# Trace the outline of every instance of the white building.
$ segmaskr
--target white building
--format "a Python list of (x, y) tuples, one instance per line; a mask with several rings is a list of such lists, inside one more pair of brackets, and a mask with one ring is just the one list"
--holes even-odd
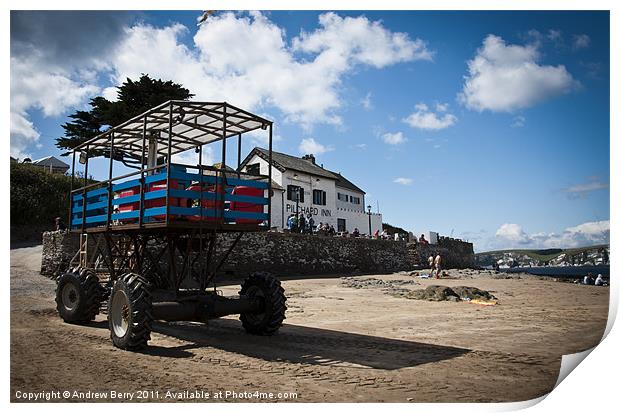
[[(272, 226), (280, 230), (286, 227), (286, 221), (291, 214), (295, 214), (298, 205), (300, 214), (311, 215), (316, 226), (321, 222), (333, 225), (336, 230), (353, 232), (356, 227), (361, 234), (369, 234), (369, 217), (370, 219), (370, 232), (373, 233), (377, 230), (382, 231), (382, 215), (375, 213), (368, 214), (365, 202), (365, 192), (340, 174), (328, 170), (316, 164), (314, 155), (306, 155), (301, 158), (273, 151), (272, 156), (272, 179), (274, 183), (274, 193), (271, 201), (272, 209)], [(254, 148), (250, 154), (244, 159), (240, 166), (241, 171), (251, 174), (268, 175), (268, 150), (260, 148)], [(300, 194), (297, 202), (297, 193)]]

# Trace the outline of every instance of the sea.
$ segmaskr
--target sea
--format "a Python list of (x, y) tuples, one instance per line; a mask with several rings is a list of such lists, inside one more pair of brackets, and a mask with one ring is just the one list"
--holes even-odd
[(604, 278), (609, 279), (610, 275), (610, 265), (584, 265), (582, 266), (560, 266), (522, 267), (517, 267), (506, 269), (500, 269), (500, 271), (509, 273), (522, 272), (528, 273), (533, 275), (550, 276), (560, 278), (566, 277), (567, 278), (579, 278), (584, 277), (588, 273), (592, 273), (595, 278), (600, 273)]

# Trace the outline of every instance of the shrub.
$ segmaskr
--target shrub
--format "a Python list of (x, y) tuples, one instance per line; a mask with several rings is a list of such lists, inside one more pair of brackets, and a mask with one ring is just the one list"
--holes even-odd
[(69, 194), (71, 186), (71, 177), (66, 175), (52, 174), (45, 170), (29, 164), (21, 164), (11, 163), (10, 168), (10, 220), (11, 226), (20, 225), (29, 225), (34, 226), (43, 224), (52, 226), (54, 218), (59, 216), (67, 224), (69, 209)]

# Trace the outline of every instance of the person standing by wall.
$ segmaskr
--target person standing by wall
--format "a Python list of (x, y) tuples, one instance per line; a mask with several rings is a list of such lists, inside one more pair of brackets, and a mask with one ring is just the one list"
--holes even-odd
[(439, 253), (435, 256), (434, 260), (435, 274), (436, 278), (439, 278), (441, 273), (441, 264), (442, 259)]

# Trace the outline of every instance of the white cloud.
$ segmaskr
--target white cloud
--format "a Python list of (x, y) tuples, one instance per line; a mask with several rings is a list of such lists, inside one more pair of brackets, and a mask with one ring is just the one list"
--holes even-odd
[(301, 154), (312, 154), (316, 155), (325, 153), (333, 150), (333, 147), (323, 145), (318, 142), (313, 138), (305, 138), (301, 141), (298, 149)]
[(438, 112), (445, 112), (448, 110), (449, 106), (450, 105), (446, 103), (440, 104), (442, 103), (436, 103), (435, 107)]
[(104, 98), (108, 100), (108, 101), (115, 102), (118, 100), (118, 88), (115, 86), (110, 86), (112, 87), (107, 87), (102, 90), (101, 94)]
[(549, 29), (547, 33), (547, 38), (552, 41), (556, 42), (561, 41), (562, 37), (562, 32), (559, 30), (553, 29)]
[(384, 133), (381, 137), (385, 143), (389, 144), (390, 145), (398, 145), (403, 143), (407, 141), (402, 132), (398, 132), (394, 133)]
[(436, 112), (431, 111), (427, 105), (423, 103), (419, 103), (415, 105), (415, 111), (402, 120), (414, 128), (425, 130), (439, 130), (447, 128), (453, 125), (457, 120), (456, 116), (447, 112), (448, 108), (448, 104), (437, 103), (435, 107), (436, 108)]
[[(193, 150), (189, 150), (178, 154), (172, 155), (172, 161), (188, 165), (198, 165), (199, 158), (199, 154)], [(213, 147), (207, 146), (202, 146), (202, 165), (206, 165), (210, 166), (214, 164), (219, 157), (216, 157), (214, 153)], [(227, 162), (227, 165), (231, 166), (229, 162)], [(232, 166), (236, 167), (236, 163)], [(216, 162), (220, 162), (219, 160)]]
[[(23, 50), (12, 63), (11, 111), (16, 128), (12, 135), (16, 154), (36, 142), (32, 130), (27, 135), (19, 134), (28, 124), (31, 110), (41, 109), (45, 116), (57, 116), (85, 103), (87, 98), (100, 93), (113, 100), (114, 89), (109, 87), (102, 90), (92, 83), (103, 75), (111, 78), (114, 84), (121, 84), (128, 77), (136, 80), (143, 72), (155, 78), (172, 79), (190, 89), (197, 100), (224, 100), (255, 112), (269, 106), (278, 109), (286, 119), (309, 129), (316, 123), (341, 124), (342, 120), (338, 112), (342, 105), (341, 86), (344, 77), (360, 67), (383, 68), (397, 63), (433, 59), (424, 40), (410, 38), (406, 33), (389, 31), (380, 21), (372, 21), (364, 17), (341, 17), (333, 13), (324, 13), (319, 18), (319, 28), (288, 40), (284, 29), (259, 12), (235, 13), (228, 12), (209, 17), (208, 23), (201, 25), (188, 45), (183, 38), (190, 31), (184, 26), (177, 23), (158, 28), (142, 23), (128, 27), (128, 19), (105, 20), (103, 35), (96, 37), (97, 42), (81, 40), (93, 37), (87, 28), (97, 24), (97, 14), (81, 20), (79, 12), (52, 19), (47, 16), (24, 16), (20, 37), (10, 46), (17, 51)], [(49, 43), (48, 51), (36, 49), (42, 38), (33, 35), (29, 25), (35, 20), (37, 33), (53, 28), (60, 36)], [(71, 30), (67, 30), (63, 22), (71, 20)]]
[(398, 184), (407, 186), (412, 184), (413, 183), (413, 179), (404, 177), (398, 177), (393, 180), (393, 182)]
[(572, 198), (586, 198), (590, 192), (609, 188), (609, 184), (600, 181), (597, 177), (593, 177), (590, 181), (585, 183), (572, 185), (564, 189), (568, 196)]
[(372, 100), (371, 102), (372, 93), (370, 92), (368, 92), (365, 97), (361, 100), (361, 103), (364, 109), (369, 110), (373, 109)]
[(528, 107), (551, 97), (567, 93), (579, 84), (566, 69), (563, 65), (553, 66), (539, 64), (540, 54), (536, 44), (522, 46), (506, 44), (502, 38), (494, 35), (490, 35), (485, 38), (482, 46), (472, 60), (468, 61), (468, 71), (462, 91), (459, 95), (459, 100), (469, 108), (479, 111), (489, 110), (500, 112), (510, 112), (520, 108)]
[(574, 35), (573, 38), (573, 48), (576, 49), (583, 49), (589, 47), (590, 43), (590, 38), (588, 35), (584, 34), (580, 34), (578, 35)]
[(78, 78), (76, 73), (72, 73), (61, 67), (45, 64), (40, 55), (34, 53), (29, 57), (11, 57), (11, 120), (10, 131), (11, 143), (11, 156), (23, 158), (28, 155), (28, 148), (32, 145), (37, 145), (40, 135), (33, 123), (29, 118), (29, 110), (40, 110), (45, 117), (55, 117), (65, 112), (70, 108), (83, 104), (87, 98), (101, 90), (97, 86), (85, 83)]
[(319, 16), (319, 28), (312, 32), (303, 32), (289, 44), (283, 29), (258, 12), (247, 14), (224, 13), (210, 18), (208, 24), (201, 25), (193, 40), (193, 46), (186, 46), (180, 42), (180, 37), (188, 31), (184, 26), (177, 24), (163, 28), (141, 25), (129, 28), (125, 41), (119, 46), (114, 63), (116, 81), (148, 72), (152, 76), (175, 79), (195, 93), (197, 100), (227, 100), (252, 111), (265, 106), (273, 106), (279, 109), (289, 121), (297, 122), (308, 128), (316, 123), (339, 124), (343, 122), (337, 111), (342, 106), (339, 88), (343, 76), (360, 66), (380, 68), (401, 62), (431, 58), (423, 40), (410, 40), (406, 34), (392, 32), (383, 27), (380, 22), (372, 22), (364, 17), (342, 18), (330, 12)]
[(514, 117), (511, 127), (516, 128), (524, 127), (525, 125), (526, 119), (524, 116), (519, 115), (515, 117)]
[(495, 239), (491, 242), (491, 246), (496, 249), (501, 248), (569, 248), (609, 243), (610, 231), (610, 220), (587, 222), (573, 227), (569, 227), (560, 233), (549, 233), (541, 232), (529, 235), (517, 224), (503, 224), (497, 231), (495, 235)]
[(379, 21), (370, 21), (365, 16), (343, 18), (334, 13), (330, 12), (319, 16), (320, 28), (310, 33), (302, 32), (300, 36), (293, 40), (293, 49), (313, 53), (317, 53), (336, 66), (345, 66), (353, 64), (362, 64), (380, 68), (399, 62), (418, 60), (432, 60), (433, 53), (427, 49), (426, 42), (420, 39), (411, 40), (407, 34), (400, 32), (394, 33), (385, 29)]
[(496, 237), (515, 244), (526, 244), (531, 242), (531, 238), (526, 234), (520, 225), (516, 224), (509, 223), (505, 223), (497, 230), (495, 235)]

